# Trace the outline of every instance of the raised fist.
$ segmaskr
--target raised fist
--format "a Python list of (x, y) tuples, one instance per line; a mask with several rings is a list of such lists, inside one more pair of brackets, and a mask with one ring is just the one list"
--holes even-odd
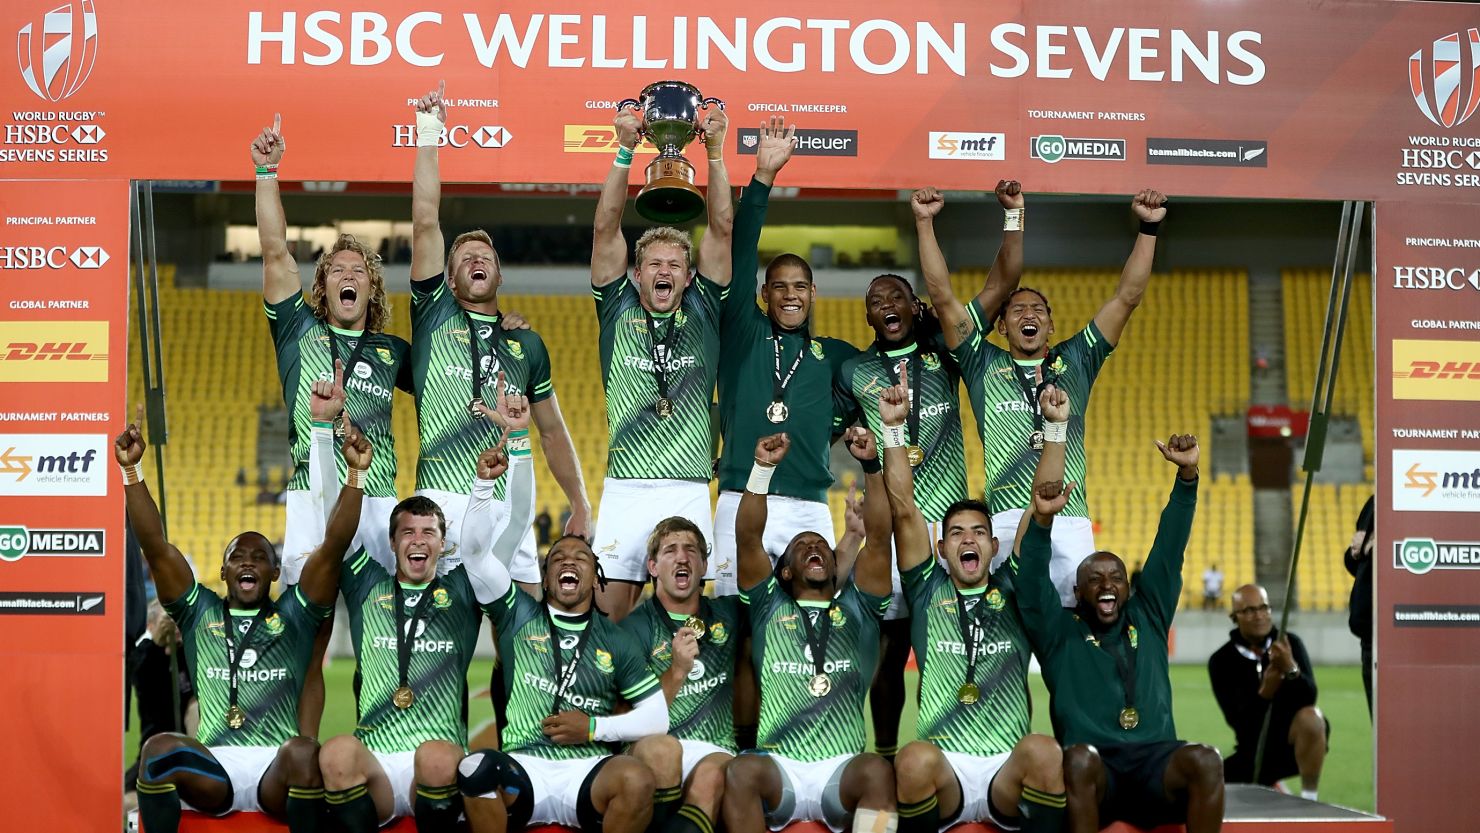
[(1045, 421), (1052, 422), (1066, 422), (1071, 414), (1067, 392), (1051, 384), (1044, 386), (1039, 398), (1040, 410)]
[(344, 366), (341, 360), (335, 359), (333, 380), (319, 380), (314, 382), (311, 388), (310, 405), (310, 413), (313, 420), (319, 422), (332, 422), (342, 414), (345, 403), (345, 393), (343, 385)]
[(128, 424), (126, 428), (115, 440), (115, 457), (120, 466), (132, 466), (138, 464), (142, 458), (146, 445), (143, 438), (141, 428), (144, 418), (144, 409), (142, 404), (137, 408), (135, 421)]
[(367, 437), (351, 423), (347, 423), (345, 427), (345, 435), (341, 453), (349, 468), (364, 471), (370, 467), (373, 457), (373, 448)]
[(762, 124), (759, 131), (759, 141), (757, 149), (756, 167), (758, 171), (768, 171), (773, 175), (781, 170), (793, 155), (795, 140), (795, 125), (784, 125), (784, 119), (778, 116), (772, 116), (768, 122)]
[(842, 439), (850, 453), (859, 461), (878, 460), (878, 454), (876, 440), (872, 431), (862, 426), (853, 426), (845, 432)]
[(996, 196), (1003, 209), (1018, 209), (1024, 207), (1025, 202), (1020, 183), (1015, 180), (999, 180), (995, 190)]
[(680, 673), (686, 676), (693, 666), (695, 660), (698, 656), (700, 647), (697, 633), (692, 629), (685, 627), (680, 627), (674, 634), (671, 643), (673, 657), (671, 664)]
[(1166, 196), (1158, 191), (1147, 189), (1135, 195), (1132, 202), (1133, 211), (1139, 220), (1146, 222), (1158, 222), (1163, 219), (1166, 214), (1165, 204), (1167, 200)]
[(1032, 498), (1033, 504), (1033, 512), (1040, 517), (1047, 517), (1057, 514), (1066, 506), (1074, 487), (1073, 482), (1066, 484), (1062, 480), (1041, 482), (1034, 485)]
[(251, 143), (250, 150), (253, 163), (257, 166), (266, 166), (278, 164), (284, 153), (285, 145), (281, 132), (281, 114), (275, 114), (273, 125), (263, 129)]
[(617, 138), (621, 146), (630, 150), (636, 147), (641, 135), (641, 119), (638, 111), (630, 107), (619, 110), (616, 114), (613, 123), (617, 133)]
[(503, 475), (507, 471), (509, 462), (507, 454), (503, 449), (502, 441), (498, 447), (486, 449), (478, 457), (476, 463), (476, 475), (479, 480), (495, 480)]
[(945, 203), (944, 195), (936, 187), (925, 187), (915, 191), (911, 198), (911, 206), (916, 220), (923, 220), (932, 219), (939, 214)]
[(1156, 442), (1157, 447), (1161, 452), (1165, 459), (1177, 465), (1182, 469), (1193, 469), (1198, 465), (1200, 457), (1200, 449), (1195, 435), (1177, 435), (1173, 434), (1166, 443)]
[(757, 443), (755, 451), (755, 461), (766, 466), (777, 466), (784, 458), (789, 448), (789, 436), (785, 433), (779, 433), (760, 438)]
[(728, 125), (728, 118), (724, 110), (716, 104), (709, 107), (699, 124), (709, 156), (714, 156), (722, 153)]

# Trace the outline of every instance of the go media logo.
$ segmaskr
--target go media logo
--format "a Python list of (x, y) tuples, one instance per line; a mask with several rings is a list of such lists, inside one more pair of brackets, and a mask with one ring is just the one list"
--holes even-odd
[(1406, 538), (1394, 543), (1394, 567), (1406, 570), (1417, 575), (1422, 575), (1434, 569), (1454, 569), (1473, 570), (1480, 569), (1480, 542), (1464, 542), (1438, 541), (1428, 538)]
[(1480, 451), (1399, 449), (1393, 451), (1392, 464), (1393, 510), (1480, 513)]
[(25, 84), (36, 95), (47, 102), (58, 102), (75, 94), (87, 80), (93, 68), (98, 48), (98, 26), (94, 0), (74, 0), (61, 3), (20, 27), (17, 36), (17, 51), (20, 73)]
[(109, 437), (102, 434), (0, 434), (0, 496), (106, 496), (109, 473), (108, 456)]
[(105, 553), (106, 532), (102, 529), (31, 529), (23, 525), (0, 525), (0, 561), (17, 561), (24, 557), (54, 556), (65, 557), (102, 557)]

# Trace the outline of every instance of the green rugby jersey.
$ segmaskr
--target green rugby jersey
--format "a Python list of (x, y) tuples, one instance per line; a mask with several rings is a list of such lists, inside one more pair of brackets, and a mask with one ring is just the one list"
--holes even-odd
[[(1042, 665), (1044, 680), (1051, 695), (1051, 716), (1056, 738), (1062, 745), (1142, 743), (1176, 739), (1168, 664), (1168, 635), (1181, 591), (1183, 558), (1196, 508), (1197, 483), (1179, 480), (1175, 482), (1142, 574), (1114, 627), (1106, 634), (1098, 635), (1072, 610), (1064, 609), (1048, 575), (1052, 547), (1050, 529), (1030, 521), (1019, 551), (1008, 561), (1017, 591), (1016, 600), (1028, 634)], [(1129, 731), (1120, 727), (1118, 717), (1125, 704), (1125, 692), (1112, 650), (1122, 650), (1128, 645), (1135, 656), (1135, 703), (1140, 723)]]
[[(731, 596), (711, 599), (701, 598), (699, 615), (707, 625), (699, 644), (700, 650), (693, 667), (669, 707), (669, 734), (679, 739), (709, 742), (733, 753), (737, 751), (734, 730), (733, 701), (736, 660), (745, 632), (743, 609), (738, 598)], [(622, 621), (621, 625), (638, 643), (643, 650), (649, 672), (660, 679), (672, 664), (671, 640), (674, 633), (689, 616), (685, 614), (672, 614), (662, 608), (655, 596), (640, 605)]]
[[(313, 382), (332, 380), (335, 357), (346, 362), (344, 381), (347, 412), (376, 449), (365, 485), (365, 495), (375, 497), (395, 497), (396, 456), (391, 423), (393, 389), (412, 390), (408, 362), (410, 346), (401, 338), (384, 333), (370, 333), (353, 367), (347, 365), (363, 333), (334, 328), (316, 317), (300, 292), (276, 304), (263, 304), (273, 339), (279, 376), (290, 419), (290, 452), (295, 466), (287, 489), (300, 492), (309, 488), (308, 458), (312, 435), (310, 401)], [(336, 454), (336, 465), (341, 483), (346, 476), (347, 464)]]
[(299, 698), (319, 625), (333, 612), (308, 600), (296, 585), (287, 588), (277, 603), (268, 602), (268, 610), (244, 647), (239, 641), (257, 616), (256, 610), (231, 610), (230, 617), (241, 656), (237, 671), (238, 707), (246, 713), (246, 723), (235, 731), (226, 725), (230, 689), (223, 600), (214, 592), (195, 583), (186, 594), (163, 607), (176, 622), (182, 635), (186, 661), (191, 671), (201, 714), (196, 738), (205, 746), (278, 746), (298, 734)]
[[(659, 681), (646, 666), (642, 647), (632, 635), (594, 610), (588, 620), (576, 624), (555, 621), (556, 645), (552, 645), (551, 619), (544, 604), (512, 584), (503, 598), (486, 606), (497, 633), (499, 662), (492, 683), (503, 687), (507, 695), (507, 724), (501, 734), (501, 750), (550, 759), (574, 759), (604, 756), (611, 752), (606, 744), (599, 742), (569, 745), (556, 744), (544, 735), (540, 724), (552, 711), (559, 688), (553, 651), (560, 650), (563, 663), (570, 663), (579, 645), (581, 651), (573, 679), (561, 700), (560, 710), (578, 710), (595, 717), (610, 716), (622, 701), (634, 705), (652, 696), (663, 696)], [(583, 630), (594, 629), (581, 645)]]
[(802, 761), (813, 761), (865, 751), (864, 702), (878, 662), (879, 624), (891, 597), (867, 594), (848, 581), (838, 595), (827, 626), (833, 628), (826, 650), (824, 671), (831, 680), (831, 691), (823, 697), (813, 696), (807, 685), (816, 672), (800, 616), (821, 618), (829, 603), (818, 601), (798, 602), (772, 577), (740, 594), (752, 624), (752, 656), (760, 690), (758, 748)]
[[(504, 371), (506, 388), (524, 393), (532, 404), (548, 399), (553, 393), (549, 356), (543, 341), (534, 330), (502, 330), (499, 316), (464, 311), (440, 274), (432, 278), (412, 282), (412, 316), (411, 373), (416, 398), (420, 444), (416, 480), (417, 488), (466, 494), (472, 485), (479, 453), (498, 444), (503, 431), (491, 420), (471, 416), (469, 409), (474, 381), (469, 338), (475, 338), (483, 383), (480, 396), (491, 409), (495, 403), (497, 372)], [(495, 498), (503, 500), (508, 483), (502, 476), (495, 485)]]
[(684, 292), (680, 307), (671, 313), (653, 316), (659, 339), (670, 339), (667, 382), (673, 413), (666, 418), (657, 414), (658, 389), (654, 374), (652, 338), (635, 283), (625, 276), (603, 287), (593, 286), (600, 332), (600, 358), (606, 402), (609, 447), (606, 477), (632, 479), (676, 479), (708, 482), (712, 472), (710, 407), (715, 383), (719, 350), (719, 314), (729, 290), (698, 274)]
[(985, 586), (960, 591), (960, 597), (965, 600), (976, 647), (974, 682), (980, 692), (980, 700), (967, 706), (958, 701), (958, 690), (967, 680), (968, 661), (959, 619), (957, 590), (946, 569), (933, 556), (900, 575), (911, 612), (911, 643), (919, 670), (916, 736), (949, 751), (982, 756), (1010, 752), (1020, 738), (1030, 732), (1030, 709), (1026, 675), (1032, 654), (1015, 606), (1010, 582), (1001, 570)]
[[(757, 305), (757, 245), (764, 222), (770, 188), (754, 180), (745, 189), (736, 215), (732, 251), (733, 278), (720, 322), (724, 348), (720, 355), (718, 394), (722, 447), (718, 471), (720, 490), (743, 491), (754, 462), (754, 449), (759, 438), (782, 431), (789, 433), (791, 448), (772, 476), (770, 494), (824, 503), (834, 479), (830, 467), (830, 446), (834, 437), (855, 420), (852, 403), (836, 392), (841, 364), (859, 352), (846, 341), (825, 337), (804, 338), (800, 332), (773, 331), (771, 319)], [(772, 424), (765, 413), (773, 399), (777, 365), (773, 334), (781, 338), (780, 375), (785, 380), (800, 352), (806, 349), (782, 396), (789, 412), (786, 421)]]
[(884, 432), (878, 408), (882, 391), (894, 383), (898, 361), (910, 361), (919, 378), (911, 378), (912, 397), (918, 400), (919, 435), (908, 438), (924, 452), (924, 460), (914, 471), (915, 499), (927, 522), (940, 522), (952, 504), (967, 497), (966, 471), (958, 389), (961, 373), (937, 336), (930, 342), (885, 351), (878, 342), (842, 364), (840, 376), (846, 395), (854, 402), (866, 425), (879, 437)]
[[(346, 561), (341, 576), (341, 588), (348, 610), (358, 669), (356, 736), (372, 751), (385, 753), (413, 751), (424, 741), (439, 739), (466, 746), (466, 675), (479, 630), (481, 612), (464, 568), (459, 565), (440, 578), (413, 637), (407, 680), (416, 697), (410, 709), (395, 707), (391, 697), (400, 684), (397, 647), (394, 578), (362, 548)], [(408, 626), (413, 609), (428, 585), (401, 584)]]
[[(967, 308), (976, 326), (971, 336), (953, 351), (967, 387), (983, 444), (988, 504), (994, 513), (1010, 509), (1025, 509), (1031, 505), (1031, 488), (1039, 454), (1029, 444), (1039, 406), (1035, 400), (1030, 404), (1018, 378), (1028, 380), (1037, 389), (1036, 373), (1044, 360), (1015, 360), (1008, 351), (987, 342), (992, 316), (974, 298)], [(1092, 320), (1085, 328), (1050, 348), (1050, 360), (1043, 373), (1069, 395), (1071, 412), (1068, 425), (1065, 480), (1077, 484), (1062, 515), (1088, 518), (1084, 421), (1094, 381), (1113, 348)]]

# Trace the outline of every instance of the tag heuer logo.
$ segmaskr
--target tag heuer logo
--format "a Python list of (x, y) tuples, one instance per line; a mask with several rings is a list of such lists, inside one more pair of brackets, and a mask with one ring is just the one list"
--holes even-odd
[(1051, 164), (1064, 160), (1095, 161), (1126, 161), (1126, 140), (1120, 139), (1063, 137), (1059, 135), (1043, 135), (1031, 138), (1030, 147), (1030, 157)]

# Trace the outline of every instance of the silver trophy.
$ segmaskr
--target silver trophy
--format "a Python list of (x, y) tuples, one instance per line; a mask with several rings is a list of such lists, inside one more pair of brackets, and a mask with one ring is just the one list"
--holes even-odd
[(659, 81), (644, 87), (638, 99), (626, 99), (617, 104), (618, 111), (630, 108), (640, 109), (642, 116), (641, 135), (647, 138), (659, 151), (658, 157), (648, 165), (646, 171), (647, 183), (636, 198), (636, 209), (644, 218), (663, 223), (681, 223), (701, 215), (705, 208), (704, 195), (694, 184), (694, 168), (682, 152), (702, 130), (699, 125), (702, 110), (711, 106), (724, 107), (724, 102), (716, 98), (702, 96), (695, 86), (679, 81)]

